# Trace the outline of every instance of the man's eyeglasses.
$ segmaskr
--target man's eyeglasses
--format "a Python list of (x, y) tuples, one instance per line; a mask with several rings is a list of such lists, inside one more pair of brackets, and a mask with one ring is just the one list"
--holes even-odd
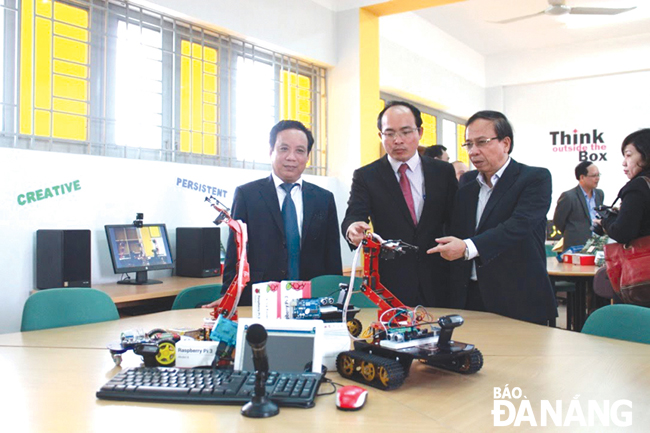
[(405, 128), (399, 131), (393, 131), (381, 132), (382, 137), (387, 140), (393, 141), (396, 137), (399, 137), (405, 139), (415, 132), (417, 131), (417, 129), (411, 128)]
[(467, 141), (461, 145), (465, 148), (470, 151), (475, 145), (478, 149), (480, 149), (487, 145), (490, 141), (495, 140), (499, 140), (499, 137), (491, 137), (493, 138), (489, 138), (479, 139), (473, 142), (471, 141)]
[(595, 178), (600, 178), (601, 176), (601, 174), (599, 173), (597, 174), (586, 175), (586, 177)]

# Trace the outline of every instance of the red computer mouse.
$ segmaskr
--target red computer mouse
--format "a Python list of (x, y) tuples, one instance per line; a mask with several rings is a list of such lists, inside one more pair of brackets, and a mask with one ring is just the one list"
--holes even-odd
[(337, 408), (343, 410), (360, 410), (365, 404), (367, 399), (368, 391), (362, 387), (352, 385), (340, 387), (337, 391), (336, 400)]

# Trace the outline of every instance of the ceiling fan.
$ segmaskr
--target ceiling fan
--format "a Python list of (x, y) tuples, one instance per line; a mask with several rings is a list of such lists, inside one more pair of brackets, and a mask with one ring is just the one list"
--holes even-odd
[(567, 6), (565, 0), (548, 0), (549, 7), (539, 12), (533, 14), (517, 17), (495, 22), (499, 24), (505, 24), (534, 17), (541, 15), (549, 15), (556, 16), (569, 14), (584, 15), (615, 15), (635, 9), (635, 7), (621, 8), (584, 7), (575, 7)]

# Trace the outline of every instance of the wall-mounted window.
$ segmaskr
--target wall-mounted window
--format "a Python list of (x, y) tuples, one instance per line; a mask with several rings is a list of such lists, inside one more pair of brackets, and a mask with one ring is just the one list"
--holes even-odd
[(326, 136), (325, 132), (326, 70), (314, 64), (261, 47), (196, 24), (125, 2), (98, 0), (0, 0), (1, 23), (0, 28), (0, 74), (4, 84), (0, 92), (3, 111), (1, 121), (0, 146), (248, 168), (270, 169), (268, 134), (273, 124), (282, 119), (300, 119), (317, 137), (306, 173), (326, 175)]

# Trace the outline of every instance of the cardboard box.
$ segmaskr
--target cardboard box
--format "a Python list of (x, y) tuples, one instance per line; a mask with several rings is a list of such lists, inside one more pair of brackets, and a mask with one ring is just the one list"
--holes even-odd
[(280, 305), (281, 301), (280, 294), (280, 282), (264, 282), (262, 283), (256, 283), (252, 285), (252, 317), (256, 319), (274, 319), (280, 317)]
[(292, 314), (291, 302), (295, 299), (311, 297), (311, 285), (309, 281), (284, 281), (280, 282), (266, 282), (253, 284), (252, 287), (253, 294), (252, 317), (256, 319), (293, 319)]

